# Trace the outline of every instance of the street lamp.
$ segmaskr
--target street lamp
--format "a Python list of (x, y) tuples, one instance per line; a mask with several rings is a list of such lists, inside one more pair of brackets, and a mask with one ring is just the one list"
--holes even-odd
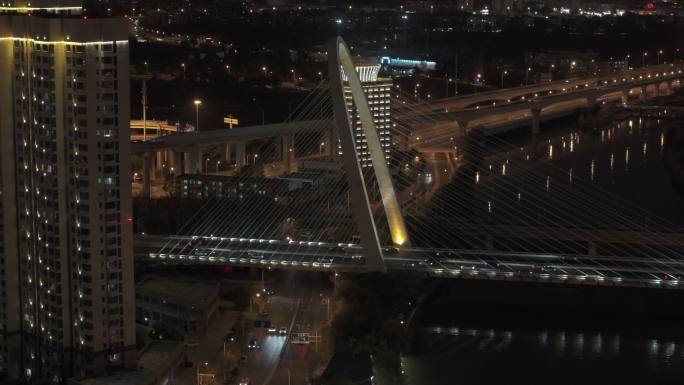
[(208, 173), (208, 163), (210, 160), (210, 158), (206, 158), (205, 160), (205, 164), (204, 171), (206, 173)]
[(648, 54), (648, 52), (644, 52), (642, 55), (642, 67), (645, 67), (645, 60)]
[(250, 296), (250, 313), (253, 312), (253, 306), (256, 298), (257, 301), (261, 296), (261, 294), (257, 292), (254, 296)]
[(217, 161), (216, 166), (216, 173), (217, 175), (219, 171), (219, 167), (221, 163), (221, 161)]
[(268, 72), (268, 70), (266, 66), (262, 66), (261, 70), (263, 71), (264, 75), (264, 77), (266, 77)]
[[(197, 385), (201, 385), (201, 377), (215, 378), (215, 375), (210, 373), (200, 373), (200, 365), (198, 365), (197, 368)], [(204, 362), (204, 366), (206, 367), (208, 366), (208, 362)]]
[(145, 61), (144, 64), (146, 68), (146, 73), (149, 73), (149, 65), (147, 61)]
[(225, 67), (228, 73), (230, 74), (231, 72), (231, 66), (227, 64)]
[(657, 53), (657, 64), (660, 65), (660, 57), (663, 53), (663, 50), (659, 50)]
[(186, 65), (185, 63), (181, 63), (181, 65), (183, 72), (183, 79), (187, 78), (186, 77)]
[(296, 71), (293, 69), (290, 70), (290, 71), (292, 74), (293, 80), (293, 84), (296, 84)]
[(529, 74), (532, 69), (533, 68), (529, 67), (526, 69), (526, 73), (525, 84), (529, 84)]
[(197, 99), (193, 102), (196, 108), (196, 131), (199, 132), (199, 108), (202, 103), (202, 101), (198, 99)]
[(501, 88), (504, 88), (504, 79), (505, 75), (509, 74), (507, 70), (503, 70), (501, 73)]

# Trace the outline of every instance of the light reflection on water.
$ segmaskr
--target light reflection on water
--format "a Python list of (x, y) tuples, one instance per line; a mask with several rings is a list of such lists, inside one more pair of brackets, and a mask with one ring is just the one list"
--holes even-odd
[[(527, 201), (534, 204), (545, 198), (551, 207), (569, 212), (573, 211), (573, 194), (595, 193), (588, 189), (593, 185), (652, 213), (680, 225), (684, 225), (684, 202), (679, 194), (673, 187), (671, 177), (663, 163), (662, 152), (665, 145), (665, 135), (663, 127), (655, 122), (636, 119), (619, 122), (598, 131), (570, 131), (558, 129), (559, 134), (538, 144), (536, 150), (530, 145), (503, 150), (503, 141), (495, 142), (492, 148), (500, 150), (499, 154), (486, 157), (483, 166), (475, 172), (476, 193), (473, 198), (473, 207), (483, 208), (474, 215), (492, 219), (505, 219), (521, 209), (519, 204), (512, 204), (520, 200), (520, 196), (537, 198)], [(657, 152), (648, 150), (652, 148), (658, 148)]]
[[(554, 378), (553, 384), (577, 384), (580, 379), (592, 378), (598, 380), (584, 383), (638, 383), (669, 384), (672, 379), (684, 379), (684, 342), (598, 332), (583, 332), (560, 330), (514, 331), (508, 330), (449, 327), (426, 327), (418, 330), (414, 358), (416, 365), (413, 369), (416, 373), (421, 373), (422, 383), (429, 380), (434, 385), (448, 384), (440, 379), (440, 373), (460, 369), (457, 376), (463, 384), (548, 384), (549, 375)], [(477, 370), (483, 367), (491, 367), (492, 371), (484, 372)], [(524, 369), (534, 370), (534, 374), (527, 373)], [(563, 377), (554, 377), (561, 373)]]

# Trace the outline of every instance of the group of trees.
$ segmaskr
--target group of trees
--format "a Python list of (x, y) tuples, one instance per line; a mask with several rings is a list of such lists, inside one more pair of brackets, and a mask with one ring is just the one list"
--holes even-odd
[(376, 384), (401, 384), (403, 379), (400, 361), (401, 354), (409, 351), (412, 335), (412, 331), (408, 324), (408, 318), (418, 302), (425, 282), (414, 276), (404, 275), (367, 274), (361, 275), (346, 276), (338, 280), (333, 298), (333, 304), (335, 315), (332, 322), (331, 335), (336, 350), (349, 350), (370, 353), (372, 358)]

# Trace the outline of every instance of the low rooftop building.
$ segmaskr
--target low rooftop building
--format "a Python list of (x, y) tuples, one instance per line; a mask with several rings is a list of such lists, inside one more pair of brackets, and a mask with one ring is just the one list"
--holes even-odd
[(206, 331), (211, 320), (217, 315), (218, 304), (219, 285), (204, 282), (176, 280), (152, 279), (147, 279), (136, 284), (136, 322), (152, 326), (162, 326), (184, 335)]

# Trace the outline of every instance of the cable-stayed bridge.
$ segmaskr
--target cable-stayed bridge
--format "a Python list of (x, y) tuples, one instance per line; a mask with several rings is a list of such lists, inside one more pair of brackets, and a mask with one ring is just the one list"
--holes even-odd
[[(416, 132), (422, 127), (434, 127), (444, 121), (446, 111), (419, 104), (385, 86), (362, 82), (345, 44), (339, 39), (330, 42), (330, 83), (322, 82), (284, 124), (265, 126), (248, 138), (256, 143), (236, 158), (236, 169), (207, 179), (195, 175), (203, 157), (178, 160), (174, 164), (190, 163), (189, 175), (180, 175), (176, 193), (210, 197), (175, 236), (140, 235), (136, 240), (136, 256), (163, 263), (214, 264), (268, 268), (353, 272), (408, 270), (433, 276), (684, 289), (684, 237), (676, 225), (657, 218), (600, 188), (590, 180), (551, 163), (553, 146), (545, 153), (538, 148), (539, 122), (533, 121), (544, 113), (532, 111), (532, 145), (513, 145), (496, 136), (489, 136), (480, 125), (464, 129), (461, 121), (451, 129), (418, 139)], [(648, 75), (638, 74), (635, 83), (616, 89), (586, 90), (577, 98), (587, 100), (587, 91), (595, 98), (640, 88), (643, 95), (653, 83), (657, 93), (671, 93), (680, 86), (681, 71), (673, 69), (658, 75), (659, 80), (648, 84)], [(219, 144), (224, 134), (238, 141), (245, 131), (188, 136), (195, 149), (213, 135)], [(140, 144), (146, 151), (181, 145), (185, 139), (179, 136)], [(448, 143), (442, 157), (429, 156), (415, 149), (437, 141)], [(503, 110), (465, 106), (460, 112), (478, 119)], [(578, 145), (581, 135), (573, 133), (567, 139), (568, 146)], [(276, 163), (282, 164), (282, 174), (268, 170)], [(252, 162), (245, 162), (245, 152), (252, 152)], [(648, 130), (648, 124), (639, 122), (637, 129)]]

